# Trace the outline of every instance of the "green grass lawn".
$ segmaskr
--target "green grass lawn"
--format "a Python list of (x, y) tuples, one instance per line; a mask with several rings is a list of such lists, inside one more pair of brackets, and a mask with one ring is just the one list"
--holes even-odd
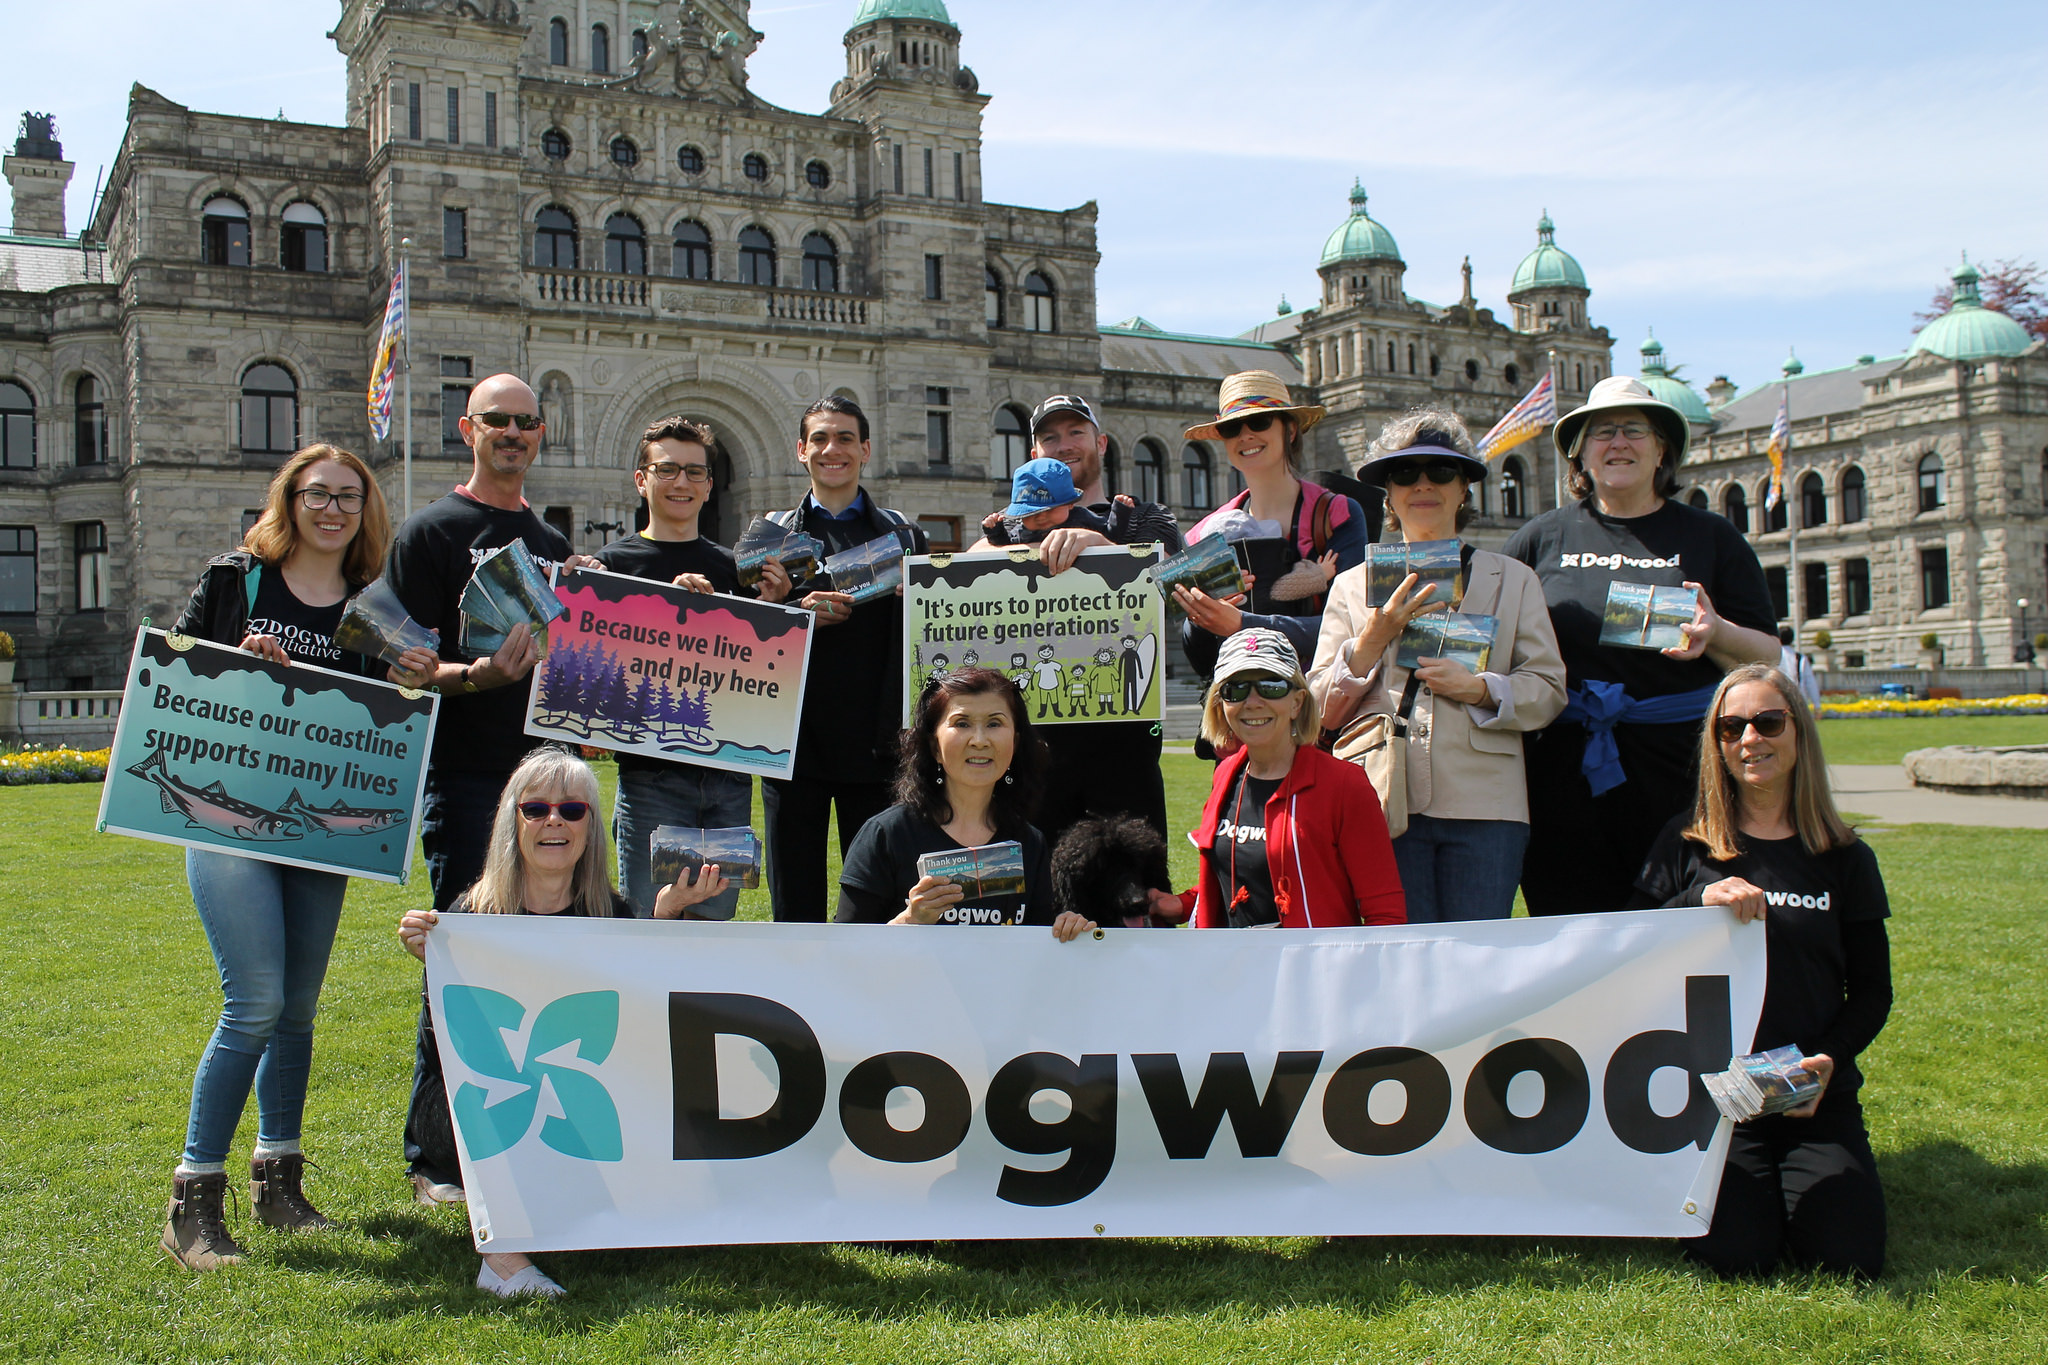
[[(485, 1360), (920, 1361), (1707, 1362), (2039, 1362), (2048, 1358), (2048, 1020), (2040, 834), (1919, 826), (1874, 835), (1893, 897), (1898, 1000), (1893, 1023), (1865, 1059), (1869, 1115), (1891, 1206), (1891, 1276), (1874, 1286), (1790, 1273), (1765, 1283), (1719, 1284), (1686, 1268), (1666, 1241), (1435, 1238), (983, 1244), (902, 1256), (867, 1247), (747, 1247), (543, 1256), (573, 1296), (560, 1304), (503, 1304), (471, 1289), (476, 1263), (461, 1215), (411, 1205), (398, 1151), (420, 977), (391, 932), (400, 909), (425, 899), (423, 872), (409, 889), (359, 882), (352, 890), (326, 993), (307, 1127), (312, 1193), (340, 1227), (292, 1238), (235, 1219), (252, 1261), (233, 1271), (193, 1278), (155, 1250), (195, 1061), (219, 1006), (213, 968), (187, 897), (178, 850), (90, 831), (97, 786), (0, 790), (7, 949), (0, 956), (0, 1209), (13, 1231), (0, 1246), (0, 1357), (180, 1362)], [(1167, 763), (1176, 831), (1192, 823), (1208, 765), (1174, 756)]]
[(1990, 746), (2048, 744), (2048, 715), (1995, 715), (1991, 716), (1842, 718), (1822, 719), (1819, 728), (1824, 751), (1831, 764), (1894, 764), (1913, 749), (1951, 745)]

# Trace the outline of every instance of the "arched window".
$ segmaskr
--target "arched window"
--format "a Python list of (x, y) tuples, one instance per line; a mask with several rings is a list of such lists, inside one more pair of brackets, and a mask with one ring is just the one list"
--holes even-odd
[(610, 36), (606, 26), (599, 24), (592, 26), (590, 33), (590, 70), (594, 73), (609, 73), (611, 69), (610, 48)]
[(1823, 481), (1817, 472), (1809, 472), (1801, 478), (1799, 486), (1800, 522), (1803, 529), (1826, 525), (1826, 499)]
[(1500, 482), (1501, 511), (1504, 516), (1512, 518), (1522, 518), (1528, 515), (1525, 493), (1526, 485), (1526, 474), (1525, 467), (1518, 456), (1510, 455), (1503, 460)]
[(832, 182), (832, 174), (829, 166), (823, 160), (812, 160), (806, 164), (806, 181), (812, 188), (821, 189), (829, 188)]
[(772, 286), (776, 284), (776, 251), (772, 237), (759, 226), (750, 226), (739, 233), (740, 267), (740, 283)]
[(28, 391), (16, 383), (0, 381), (0, 468), (34, 468), (36, 464), (36, 437), (34, 421), (34, 402)]
[(251, 367), (242, 377), (240, 449), (246, 453), (289, 454), (297, 448), (296, 384), (291, 374), (281, 366), (271, 363), (259, 363)]
[(540, 210), (536, 217), (534, 263), (537, 267), (572, 270), (579, 268), (578, 235), (575, 219), (565, 210), (551, 205)]
[(1839, 502), (1840, 520), (1844, 523), (1862, 522), (1867, 517), (1866, 478), (1860, 467), (1851, 466), (1844, 473), (1841, 481)]
[(1412, 375), (1417, 373), (1417, 367), (1416, 352), (1414, 344), (1410, 343), (1406, 347), (1407, 371)]
[(985, 267), (985, 324), (992, 329), (1002, 329), (1005, 324), (1004, 286), (1001, 277), (993, 267)]
[(769, 176), (769, 164), (764, 155), (757, 153), (748, 153), (743, 159), (742, 166), (744, 175), (750, 180), (757, 182), (765, 182)]
[(1214, 505), (1209, 452), (1205, 446), (1192, 442), (1185, 445), (1182, 453), (1184, 505), (1189, 508), (1207, 510)]
[(1585, 368), (1583, 362), (1575, 364), (1575, 382), (1574, 387), (1583, 392), (1585, 388), (1584, 372)]
[(813, 232), (804, 237), (802, 243), (802, 288), (835, 293), (839, 287), (838, 261), (836, 247), (830, 237), (820, 232)]
[(649, 50), (649, 41), (645, 29), (634, 29), (631, 35), (631, 51), (632, 61), (636, 66), (647, 57)]
[(1396, 369), (1396, 349), (1393, 341), (1387, 341), (1386, 346), (1386, 372), (1393, 373)]
[(570, 154), (571, 144), (568, 134), (559, 128), (550, 128), (543, 133), (540, 145), (545, 158), (555, 161), (565, 161)]
[(1010, 478), (1018, 466), (1030, 459), (1030, 440), (1027, 415), (1015, 407), (1004, 406), (997, 409), (994, 419), (990, 461), (990, 477)]
[(1704, 489), (1696, 487), (1691, 490), (1686, 499), (1689, 505), (1700, 510), (1708, 510), (1710, 504), (1708, 496)]
[(282, 215), (281, 244), (281, 265), (285, 270), (322, 273), (328, 270), (328, 234), (324, 214), (313, 204), (302, 201), (288, 205)]
[(555, 18), (549, 22), (549, 61), (552, 66), (567, 66), (570, 60), (569, 53), (568, 28), (565, 19)]
[(1744, 487), (1738, 483), (1729, 485), (1723, 496), (1723, 514), (1739, 533), (1747, 534), (1749, 530), (1749, 519), (1747, 498)]
[(714, 279), (711, 235), (702, 225), (688, 219), (676, 224), (673, 235), (671, 273), (676, 277), (699, 280)]
[(610, 216), (606, 221), (605, 268), (609, 273), (646, 274), (646, 248), (644, 228), (638, 220), (627, 214), (619, 213)]
[(1138, 441), (1134, 458), (1135, 486), (1132, 494), (1136, 500), (1146, 502), (1164, 502), (1164, 483), (1163, 476), (1164, 452), (1157, 442), (1148, 438)]
[(1107, 497), (1114, 498), (1120, 492), (1122, 487), (1120, 450), (1114, 438), (1107, 438), (1103, 458), (1103, 473), (1104, 487)]
[(1765, 534), (1786, 530), (1789, 524), (1789, 499), (1781, 497), (1774, 507), (1769, 504), (1769, 482), (1767, 478), (1759, 488), (1758, 501), (1762, 509), (1762, 523), (1760, 531)]
[(1518, 386), (1520, 377), (1519, 367), (1514, 363), (1510, 362), (1504, 366), (1504, 381), (1511, 388)]
[(677, 157), (679, 169), (690, 175), (701, 174), (705, 168), (705, 157), (701, 149), (693, 145), (686, 144), (678, 150)]
[(1945, 473), (1939, 453), (1930, 452), (1918, 462), (1918, 510), (1923, 513), (1938, 510), (1946, 504), (1946, 488)]
[(205, 203), (202, 210), (202, 259), (206, 264), (228, 266), (247, 266), (251, 264), (251, 236), (248, 210), (239, 202), (226, 196), (216, 196)]
[(80, 466), (106, 463), (108, 456), (108, 438), (104, 400), (97, 380), (90, 375), (79, 378), (75, 386), (75, 462)]
[(639, 159), (639, 152), (636, 144), (629, 138), (622, 135), (613, 139), (609, 145), (610, 159), (614, 164), (625, 169), (636, 165)]
[(1464, 371), (1469, 382), (1477, 382), (1479, 377), (1480, 369), (1478, 362), (1469, 358), (1464, 365)]
[(1046, 333), (1056, 332), (1056, 292), (1051, 280), (1041, 272), (1033, 271), (1025, 277), (1026, 313), (1024, 321), (1025, 330)]

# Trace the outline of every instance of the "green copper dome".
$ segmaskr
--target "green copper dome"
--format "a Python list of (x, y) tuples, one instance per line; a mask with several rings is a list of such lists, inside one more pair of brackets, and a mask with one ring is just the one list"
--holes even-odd
[(2031, 346), (2033, 339), (2022, 325), (2005, 314), (1983, 307), (1978, 287), (1980, 275), (1965, 259), (1953, 276), (1953, 299), (1949, 310), (1922, 330), (1911, 348), (1911, 353), (1925, 352), (1950, 360), (1961, 361), (2018, 356)]
[(1371, 218), (1366, 211), (1367, 197), (1361, 182), (1355, 182), (1349, 197), (1351, 206), (1350, 216), (1326, 240), (1320, 264), (1326, 266), (1340, 262), (1382, 259), (1401, 260), (1399, 250), (1389, 230)]
[(1550, 287), (1587, 288), (1585, 277), (1579, 264), (1572, 256), (1554, 245), (1554, 225), (1545, 212), (1537, 224), (1538, 246), (1522, 260), (1515, 272), (1509, 292), (1510, 297), (1524, 291)]
[(850, 27), (858, 27), (866, 23), (887, 19), (909, 19), (929, 21), (955, 27), (942, 0), (862, 0)]
[(1640, 347), (1641, 363), (1641, 381), (1653, 396), (1677, 409), (1689, 424), (1710, 424), (1711, 416), (1705, 403), (1689, 384), (1671, 374), (1664, 358), (1664, 349), (1652, 333)]

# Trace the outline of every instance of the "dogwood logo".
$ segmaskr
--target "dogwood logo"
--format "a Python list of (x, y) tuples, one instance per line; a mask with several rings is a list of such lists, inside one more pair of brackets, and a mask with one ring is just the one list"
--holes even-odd
[[(510, 996), (480, 987), (453, 985), (444, 988), (440, 1021), (457, 1056), (482, 1083), (466, 1081), (451, 1094), (451, 1110), (471, 1160), (482, 1160), (506, 1151), (525, 1138), (539, 1116), (541, 1142), (564, 1156), (609, 1163), (623, 1159), (621, 1121), (606, 1087), (575, 1060), (596, 1068), (607, 1059), (617, 1039), (620, 995), (612, 990), (563, 996), (540, 1009), (526, 1029), (526, 1007)], [(543, 1091), (553, 1098), (543, 1111)]]

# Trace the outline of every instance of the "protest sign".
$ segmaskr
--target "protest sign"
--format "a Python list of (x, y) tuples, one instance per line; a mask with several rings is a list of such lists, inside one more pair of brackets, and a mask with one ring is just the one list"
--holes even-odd
[(138, 632), (97, 819), (100, 830), (390, 882), (405, 882), (439, 696), (305, 664), (280, 665), (232, 647), (146, 628)]
[(981, 1238), (1481, 1234), (1693, 1237), (1710, 1225), (1729, 1131), (1699, 1079), (1751, 1041), (1764, 992), (1765, 930), (1714, 908), (1368, 929), (1243, 932), (1113, 929), (1061, 945), (1044, 929), (625, 921), (477, 915), (444, 916), (427, 941), (427, 968), (473, 1228), (484, 1250)]
[(549, 627), (551, 647), (536, 669), (525, 729), (527, 734), (781, 779), (791, 775), (807, 667), (813, 615), (800, 609), (723, 595), (695, 593), (680, 587), (593, 569), (565, 568), (558, 573), (556, 595), (567, 613)]
[(906, 724), (925, 685), (962, 667), (988, 667), (1012, 677), (1023, 692), (1034, 724), (1073, 724), (1100, 721), (1159, 720), (1162, 716), (1164, 605), (1151, 580), (1160, 558), (1157, 545), (1100, 547), (1082, 552), (1074, 566), (1058, 576), (1048, 574), (1034, 547), (970, 555), (909, 556), (905, 561)]

